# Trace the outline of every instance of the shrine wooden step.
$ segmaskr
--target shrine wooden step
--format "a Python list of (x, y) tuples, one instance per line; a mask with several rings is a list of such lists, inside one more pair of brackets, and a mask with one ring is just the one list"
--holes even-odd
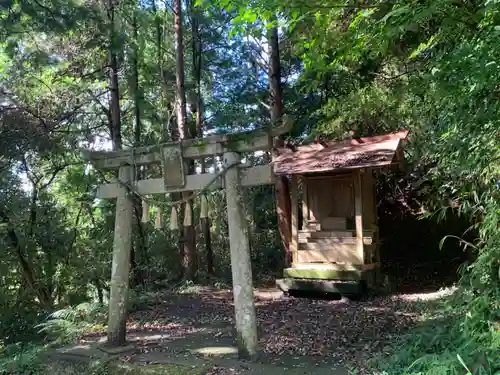
[(374, 269), (379, 267), (379, 263), (362, 264), (342, 263), (327, 263), (329, 264), (322, 263), (318, 263), (298, 262), (292, 264), (291, 268), (298, 269), (323, 269), (346, 270), (358, 270), (362, 271)]
[(347, 227), (347, 219), (340, 217), (330, 217), (320, 221), (314, 220), (307, 222), (304, 226), (303, 230), (310, 231), (320, 231), (323, 229), (327, 228), (330, 230), (345, 230)]
[(320, 264), (316, 263), (307, 263), (294, 263), (291, 267), (284, 270), (284, 277), (303, 279), (313, 279), (336, 280), (362, 280), (365, 278), (365, 274), (374, 271), (379, 267), (379, 263), (367, 264), (342, 264), (324, 263)]
[[(350, 249), (354, 245), (356, 244), (356, 238), (350, 237), (333, 237), (329, 238), (312, 239), (310, 238), (304, 239), (299, 239), (298, 250), (318, 250), (316, 251), (334, 250), (338, 249), (339, 250), (343, 249), (343, 246), (347, 246), (346, 249)], [(373, 241), (372, 237), (363, 237), (363, 245), (371, 245)]]
[[(351, 237), (355, 238), (356, 234), (355, 230), (346, 230), (324, 231), (318, 231), (300, 230), (298, 234), (300, 239), (306, 239), (313, 238), (311, 239), (334, 238), (351, 238)], [(373, 237), (375, 231), (371, 230), (364, 230), (363, 233), (364, 237)]]
[(336, 293), (350, 298), (354, 297), (357, 299), (361, 297), (366, 291), (365, 285), (362, 280), (345, 281), (332, 279), (315, 279), (293, 278), (276, 279), (276, 286), (285, 293), (292, 293), (297, 291), (302, 292)]
[(305, 224), (303, 229), (301, 230), (306, 231), (321, 231), (321, 226), (319, 222), (309, 222)]
[(321, 221), (321, 225), (323, 229), (336, 230), (342, 230), (347, 228), (347, 218), (343, 217), (330, 217), (326, 218)]
[[(356, 238), (352, 237), (331, 237), (329, 238), (299, 238), (299, 251), (301, 249), (300, 245), (305, 244), (317, 244), (322, 246), (328, 248), (343, 244), (356, 244)], [(374, 243), (372, 237), (364, 237), (363, 240), (364, 245), (370, 245)]]
[(311, 250), (303, 249), (296, 252), (294, 256), (294, 261), (301, 263), (324, 263), (328, 264), (343, 263), (361, 264), (364, 260), (362, 256), (358, 253), (356, 244), (336, 244), (338, 245), (328, 247), (329, 250)]

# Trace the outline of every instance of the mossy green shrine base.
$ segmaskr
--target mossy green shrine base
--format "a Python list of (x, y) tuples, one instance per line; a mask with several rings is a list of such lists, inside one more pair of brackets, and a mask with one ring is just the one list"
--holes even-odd
[(358, 295), (362, 294), (369, 288), (374, 288), (377, 284), (377, 276), (379, 272), (378, 268), (368, 269), (362, 266), (336, 267), (326, 267), (322, 264), (317, 267), (306, 267), (308, 268), (296, 267), (288, 268), (284, 270), (284, 278), (276, 280), (276, 285), (285, 292), (294, 291), (303, 291), (333, 293), (338, 293), (348, 295)]

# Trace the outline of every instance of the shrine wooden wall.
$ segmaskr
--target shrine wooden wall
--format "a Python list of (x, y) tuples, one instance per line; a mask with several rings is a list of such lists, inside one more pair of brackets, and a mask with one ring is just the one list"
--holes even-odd
[[(307, 263), (368, 264), (373, 263), (378, 259), (376, 250), (377, 230), (376, 199), (375, 194), (374, 179), (370, 170), (361, 172), (357, 171), (331, 176), (303, 176), (302, 181), (302, 226), (298, 232), (298, 240), (297, 253), (294, 263)], [(362, 237), (362, 255), (356, 237), (355, 180), (359, 176), (362, 211), (362, 224), (363, 228)]]

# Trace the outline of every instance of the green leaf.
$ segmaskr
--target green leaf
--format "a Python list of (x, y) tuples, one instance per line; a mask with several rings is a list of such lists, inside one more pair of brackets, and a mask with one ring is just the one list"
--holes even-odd
[(381, 18), (380, 22), (382, 23), (386, 23), (390, 18), (396, 18), (396, 17), (408, 14), (412, 9), (413, 8), (409, 5), (405, 5), (397, 7), (396, 7), (385, 15), (385, 16)]

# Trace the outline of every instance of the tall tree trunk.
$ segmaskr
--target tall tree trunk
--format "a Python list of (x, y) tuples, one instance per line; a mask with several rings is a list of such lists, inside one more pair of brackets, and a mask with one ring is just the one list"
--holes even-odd
[(178, 134), (176, 126), (172, 125), (173, 112), (172, 109), (172, 101), (168, 96), (168, 90), (169, 88), (166, 76), (164, 60), (164, 30), (162, 26), (162, 20), (156, 4), (156, 0), (151, 0), (151, 8), (154, 14), (155, 34), (155, 39), (157, 59), (157, 63), (159, 71), (160, 91), (160, 97), (161, 109), (159, 117), (160, 120), (163, 125), (163, 133), (162, 135), (163, 141), (172, 140), (178, 140)]
[[(176, 67), (176, 109), (177, 129), (179, 138), (193, 138), (195, 134), (187, 124), (186, 103), (185, 80), (184, 49), (183, 38), (182, 5), (181, 0), (174, 0), (175, 41)], [(196, 279), (197, 269), (197, 262), (195, 230), (193, 223), (193, 217), (194, 215), (192, 202), (189, 201), (183, 204), (182, 211), (184, 212), (183, 255), (185, 274), (186, 278), (192, 280)], [(194, 174), (194, 162), (190, 161), (186, 163), (187, 173)], [(187, 197), (192, 194), (186, 191), (182, 196)]]
[[(177, 124), (173, 124), (175, 116), (172, 105), (173, 101), (169, 96), (169, 88), (166, 76), (164, 60), (164, 30), (159, 11), (156, 5), (156, 0), (151, 0), (151, 7), (155, 16), (156, 41), (157, 63), (159, 70), (160, 92), (160, 105), (161, 109), (160, 120), (163, 125), (163, 130), (162, 135), (163, 141), (179, 141), (179, 134)], [(179, 231), (179, 241), (178, 245), (179, 253), (179, 264), (178, 268), (180, 272), (179, 279), (183, 276), (184, 272), (183, 271), (183, 233)], [(174, 202), (182, 198), (182, 193), (172, 193), (171, 197)]]
[[(196, 134), (198, 138), (203, 138), (203, 119), (202, 104), (201, 83), (202, 61), (202, 41), (200, 29), (201, 14), (197, 10), (192, 1), (190, 7), (191, 16), (192, 36), (191, 40), (194, 90), (195, 106), (194, 104), (195, 118)], [(213, 275), (215, 274), (213, 253), (211, 245), (210, 218), (208, 217), (202, 217), (200, 220), (201, 227), (205, 248), (205, 252), (207, 272), (208, 275)], [(205, 159), (201, 159), (201, 173), (205, 173), (206, 169), (206, 163)]]
[[(142, 90), (140, 86), (139, 78), (139, 70), (140, 56), (138, 36), (137, 12), (134, 8), (132, 17), (133, 39), (133, 43), (131, 60), (132, 64), (132, 71), (131, 88), (134, 99), (134, 115), (135, 119), (134, 130), (134, 147), (139, 147), (141, 143), (141, 133), (142, 129), (141, 118), (141, 105), (143, 98)], [(134, 205), (134, 215), (136, 223), (137, 235), (134, 245), (131, 250), (131, 264), (133, 279), (132, 277), (131, 284), (132, 287), (144, 284), (144, 276), (138, 264), (141, 259), (145, 261), (147, 257), (146, 240), (143, 226), (141, 221), (142, 209), (142, 202), (135, 198)], [(136, 181), (140, 180), (142, 174), (141, 167), (135, 167), (134, 176)]]
[(176, 107), (177, 133), (175, 138), (181, 139), (184, 138), (190, 138), (186, 128), (187, 119), (186, 106), (185, 77), (184, 50), (183, 33), (182, 0), (174, 0), (174, 12), (175, 34), (175, 45), (176, 67)]
[[(140, 145), (141, 139), (141, 108), (142, 94), (139, 81), (139, 47), (138, 34), (137, 15), (137, 11), (134, 9), (132, 17), (133, 37), (132, 65), (132, 87), (134, 98), (134, 112), (135, 116), (134, 137), (134, 146), (137, 147)], [(139, 174), (141, 170), (137, 170), (135, 174)]]
[(110, 109), (112, 122), (109, 125), (111, 136), (113, 150), (118, 150), (122, 149), (121, 124), (120, 101), (118, 71), (119, 71), (116, 50), (117, 51), (115, 33), (115, 17), (114, 0), (108, 0), (107, 7), (107, 14), (109, 22), (109, 42), (108, 51), (110, 75)]
[(97, 292), (98, 302), (101, 305), (103, 305), (104, 301), (103, 287), (99, 279), (100, 278), (96, 276), (93, 280), (93, 282)]
[[(282, 118), (284, 111), (284, 106), (282, 94), (281, 79), (281, 74), (278, 31), (275, 26), (269, 30), (268, 42), (269, 46), (269, 77), (270, 99), (270, 112), (271, 122), (274, 124)], [(279, 229), (285, 251), (285, 265), (289, 266), (291, 262), (290, 242), (291, 236), (291, 211), (290, 188), (286, 176), (276, 177), (275, 191)], [(275, 141), (279, 141), (277, 138)]]

